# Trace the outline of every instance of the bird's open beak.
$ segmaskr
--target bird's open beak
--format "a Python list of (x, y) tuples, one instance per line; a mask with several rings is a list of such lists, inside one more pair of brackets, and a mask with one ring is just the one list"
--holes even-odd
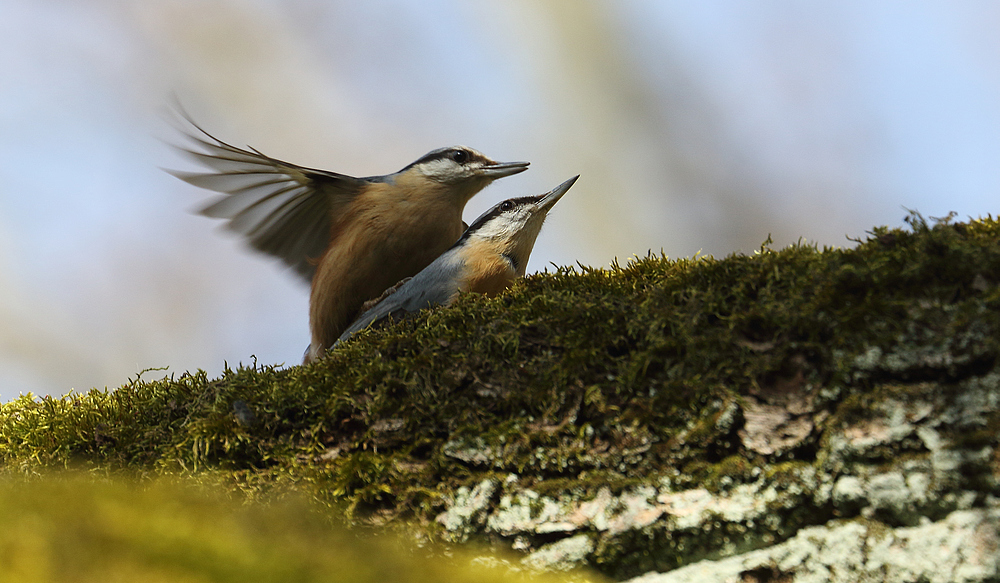
[(492, 179), (496, 179), (508, 176), (522, 172), (526, 170), (530, 163), (528, 162), (508, 162), (504, 163), (496, 163), (484, 166), (482, 169), (483, 175)]
[(536, 203), (535, 207), (536, 211), (542, 211), (547, 213), (551, 208), (573, 185), (579, 177), (579, 175), (567, 180), (552, 190), (540, 196), (540, 200)]

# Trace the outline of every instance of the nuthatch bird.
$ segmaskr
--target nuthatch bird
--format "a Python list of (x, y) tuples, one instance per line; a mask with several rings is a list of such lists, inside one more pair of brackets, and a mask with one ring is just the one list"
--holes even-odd
[(462, 214), (467, 201), (494, 180), (527, 170), (528, 162), (499, 163), (464, 145), (434, 150), (393, 174), (360, 178), (295, 165), (265, 155), (254, 149), (245, 150), (216, 139), (191, 121), (204, 137), (189, 135), (203, 151), (181, 149), (213, 171), (204, 173), (171, 172), (176, 176), (196, 186), (227, 194), (200, 211), (206, 216), (228, 220), (228, 228), (246, 236), (254, 248), (280, 258), (311, 284), (310, 315), (311, 344), (305, 359), (307, 363), (323, 355), (354, 318), (362, 305), (403, 279), (416, 274), (457, 241), (463, 232)]
[(545, 194), (511, 199), (501, 202), (478, 218), (465, 232), (459, 241), (415, 276), (362, 314), (339, 337), (338, 342), (346, 340), (357, 331), (390, 319), (399, 319), (417, 311), (437, 305), (449, 305), (462, 293), (471, 292), (492, 296), (506, 289), (516, 278), (524, 275), (529, 256), (548, 212), (579, 178), (577, 175)]

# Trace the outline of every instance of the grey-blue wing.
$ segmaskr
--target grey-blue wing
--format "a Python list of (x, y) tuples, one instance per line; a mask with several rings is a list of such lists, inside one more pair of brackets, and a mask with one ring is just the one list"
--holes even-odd
[(339, 337), (338, 342), (345, 341), (358, 331), (373, 326), (378, 326), (392, 320), (398, 320), (430, 307), (450, 304), (459, 293), (458, 276), (461, 265), (454, 251), (450, 249), (390, 295), (360, 315)]
[(191, 122), (204, 136), (190, 136), (201, 151), (178, 148), (212, 171), (201, 173), (167, 171), (193, 185), (226, 194), (201, 210), (202, 215), (229, 220), (226, 227), (245, 236), (254, 248), (280, 258), (309, 283), (315, 273), (315, 262), (322, 254), (330, 242), (332, 221), (365, 185), (365, 180), (331, 172), (303, 167), (269, 157), (253, 149), (245, 150), (218, 140)]

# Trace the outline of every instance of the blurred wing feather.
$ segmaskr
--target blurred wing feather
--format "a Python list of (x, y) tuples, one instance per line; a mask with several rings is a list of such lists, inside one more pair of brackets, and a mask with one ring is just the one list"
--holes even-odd
[(225, 194), (201, 210), (201, 214), (214, 218), (229, 219), (226, 227), (245, 236), (254, 248), (280, 258), (309, 283), (313, 278), (316, 262), (326, 249), (331, 239), (333, 223), (368, 181), (341, 174), (299, 166), (266, 156), (255, 150), (238, 148), (215, 138), (192, 122), (204, 137), (188, 135), (202, 151), (178, 148), (183, 152), (212, 171), (203, 173), (168, 171), (173, 175), (195, 186)]

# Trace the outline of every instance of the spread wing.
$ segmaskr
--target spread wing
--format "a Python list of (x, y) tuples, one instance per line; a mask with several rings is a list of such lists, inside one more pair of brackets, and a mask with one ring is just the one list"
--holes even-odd
[(187, 135), (200, 150), (178, 148), (208, 168), (209, 172), (193, 173), (167, 170), (172, 174), (193, 185), (225, 194), (200, 211), (205, 216), (229, 220), (226, 227), (245, 236), (255, 249), (280, 258), (308, 282), (312, 280), (316, 262), (330, 242), (332, 222), (361, 190), (368, 181), (349, 176), (300, 166), (269, 157), (253, 149), (244, 150), (215, 138), (192, 121), (188, 120), (202, 135)]
[(409, 280), (387, 291), (379, 302), (363, 313), (346, 329), (338, 339), (337, 343), (346, 340), (355, 333), (365, 328), (383, 325), (389, 321), (402, 319), (424, 309), (439, 305), (449, 305), (459, 293), (459, 280), (457, 276), (461, 267), (458, 257), (453, 248), (445, 253)]

